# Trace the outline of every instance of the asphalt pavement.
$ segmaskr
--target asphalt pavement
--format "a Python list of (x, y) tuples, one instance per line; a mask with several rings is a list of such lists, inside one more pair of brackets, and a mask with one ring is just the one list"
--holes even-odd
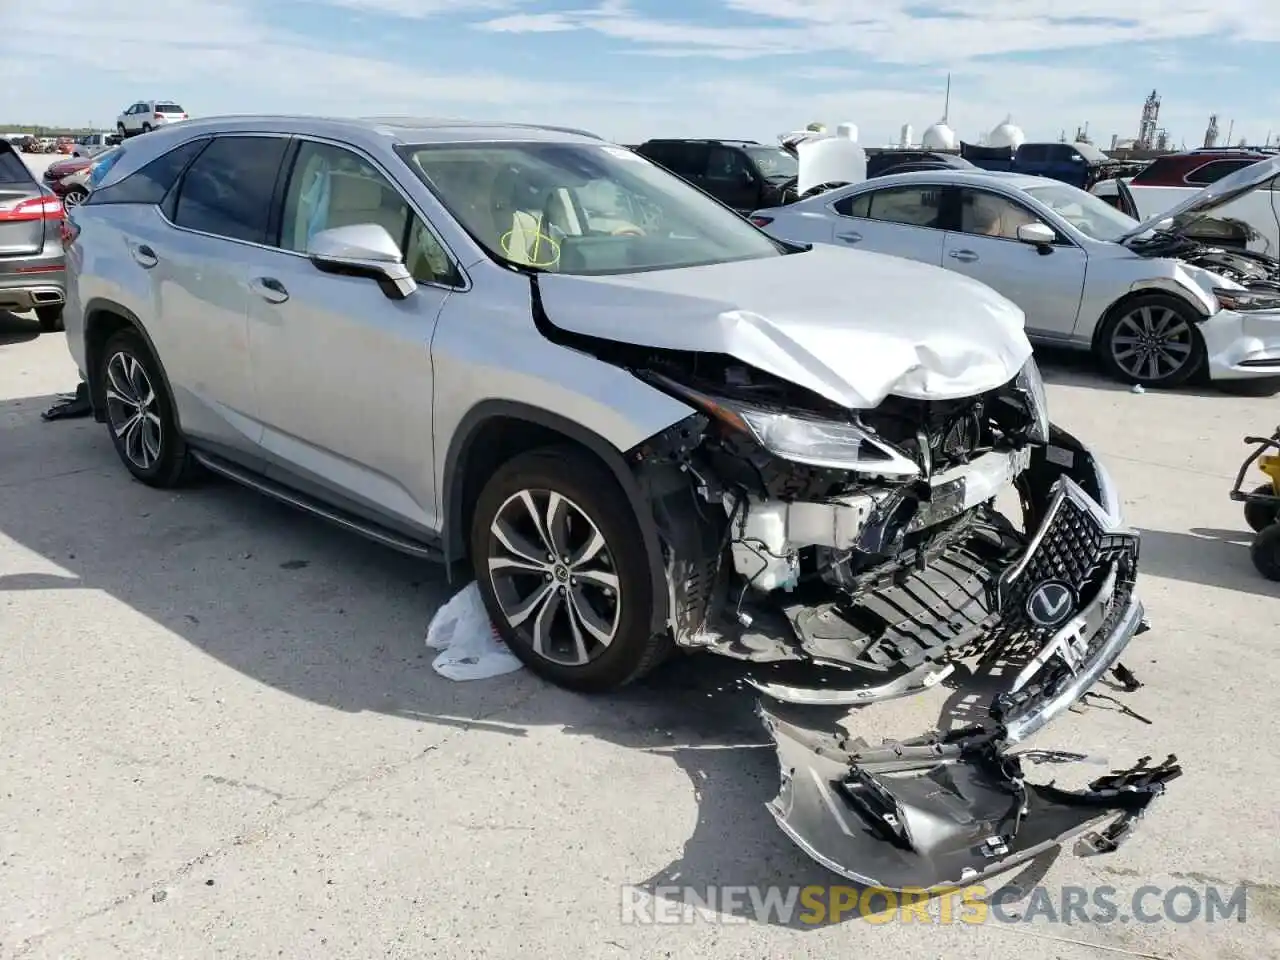
[[(773, 752), (725, 661), (685, 659), (624, 694), (586, 699), (547, 686), (524, 672), (486, 681), (455, 683), (435, 674), (423, 638), (432, 612), (456, 590), (437, 571), (226, 483), (211, 480), (177, 494), (134, 483), (115, 457), (104, 426), (85, 420), (44, 423), (38, 415), (77, 381), (63, 335), (40, 335), (32, 318), (0, 314), (0, 958), (144, 958), (634, 956), (707, 960), (754, 957), (1230, 958), (1274, 957), (1280, 932), (1280, 847), (1273, 841), (1279, 768), (1270, 752), (1280, 705), (1280, 588), (1252, 570), (1241, 508), (1226, 497), (1249, 433), (1268, 432), (1280, 422), (1280, 397), (1244, 398), (1201, 389), (1138, 395), (1097, 378), (1086, 360), (1046, 358), (1054, 418), (1097, 449), (1121, 486), (1129, 521), (1143, 532), (1141, 588), (1153, 625), (1124, 658), (1145, 686), (1115, 702), (1099, 699), (1052, 724), (1035, 744), (1081, 751), (1116, 764), (1175, 752), (1186, 769), (1128, 843), (1110, 857), (1047, 859), (1019, 881), (1043, 887), (983, 922), (789, 922), (732, 906), (721, 919), (650, 925), (657, 888), (839, 883), (782, 836), (765, 809), (779, 782)], [(1108, 888), (1126, 920), (1060, 923), (1064, 898)], [(909, 736), (936, 722), (936, 702), (918, 697), (885, 713), (886, 731)], [(1248, 883), (1246, 918), (1207, 921), (1204, 904)], [(1173, 918), (1144, 922), (1126, 909), (1145, 888), (1148, 915), (1172, 892)]]

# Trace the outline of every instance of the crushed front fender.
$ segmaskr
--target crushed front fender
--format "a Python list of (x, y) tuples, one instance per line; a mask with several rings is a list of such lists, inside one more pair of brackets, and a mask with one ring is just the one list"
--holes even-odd
[(781, 828), (808, 855), (838, 875), (865, 886), (894, 890), (958, 887), (1006, 870), (1079, 836), (1083, 855), (1112, 852), (1181, 770), (1173, 755), (1153, 767), (1149, 758), (1090, 783), (1085, 790), (1072, 791), (1026, 782), (1024, 762), (1083, 759), (1074, 755), (1036, 751), (1009, 753), (1003, 734), (974, 728), (944, 737), (895, 742), (872, 748), (825, 731), (814, 709), (785, 704), (768, 707), (761, 704), (759, 714), (776, 743), (782, 772), (782, 789), (768, 807)]

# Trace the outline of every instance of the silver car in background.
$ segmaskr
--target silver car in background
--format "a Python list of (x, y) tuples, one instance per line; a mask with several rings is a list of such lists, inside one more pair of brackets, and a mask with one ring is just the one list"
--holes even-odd
[(1027, 315), (1027, 334), (1033, 341), (1093, 351), (1108, 374), (1129, 383), (1172, 388), (1204, 374), (1214, 381), (1280, 377), (1280, 261), (1260, 253), (1215, 247), (1186, 237), (1182, 231), (1196, 219), (1273, 180), (1280, 171), (1280, 159), (1270, 159), (1226, 177), (1161, 216), (1141, 223), (1095, 196), (1058, 181), (1026, 175), (980, 171), (930, 171), (888, 176), (828, 192), (787, 206), (755, 211), (753, 221), (775, 237), (876, 251), (939, 266), (987, 284), (1017, 303)]
[[(415, 556), (468, 564), (492, 621), (511, 649), (540, 676), (577, 691), (608, 691), (645, 674), (678, 648), (732, 657), (762, 694), (761, 716), (778, 744), (785, 786), (771, 809), (782, 828), (819, 861), (849, 877), (892, 888), (960, 883), (1008, 867), (1066, 836), (1115, 819), (1117, 837), (1179, 771), (1171, 760), (1075, 794), (1025, 784), (1011, 752), (1110, 672), (1144, 620), (1135, 585), (1139, 547), (1106, 471), (1085, 446), (1052, 423), (1019, 308), (974, 280), (891, 256), (780, 244), (710, 197), (632, 151), (568, 129), (449, 122), (248, 117), (190, 121), (129, 141), (68, 225), (68, 343), (122, 463), (142, 483), (172, 487), (199, 465)], [(828, 744), (830, 713), (924, 692), (966, 664), (1010, 664), (987, 720), (930, 747), (909, 740), (882, 750)], [(956, 795), (918, 787), (928, 775), (958, 786)], [(1015, 521), (995, 508), (1018, 493), (1024, 509)]]

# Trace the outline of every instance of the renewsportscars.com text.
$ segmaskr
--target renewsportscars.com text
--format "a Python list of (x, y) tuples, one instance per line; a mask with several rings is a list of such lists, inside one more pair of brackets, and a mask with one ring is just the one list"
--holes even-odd
[(1248, 887), (1142, 886), (1124, 893), (1111, 886), (1032, 887), (1029, 891), (1007, 886), (992, 890), (982, 885), (948, 889), (891, 891), (879, 888), (815, 885), (802, 887), (722, 886), (693, 887), (672, 885), (650, 889), (623, 887), (620, 918), (624, 924), (752, 923), (819, 925), (857, 918), (874, 923), (979, 924), (992, 922), (1029, 924), (1194, 923), (1247, 922)]

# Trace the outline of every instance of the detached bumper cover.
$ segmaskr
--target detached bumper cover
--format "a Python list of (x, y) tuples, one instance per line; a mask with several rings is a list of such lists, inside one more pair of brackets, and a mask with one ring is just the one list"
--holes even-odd
[(1001, 575), (989, 608), (999, 612), (983, 662), (999, 665), (1008, 685), (989, 703), (989, 722), (943, 737), (928, 736), (874, 747), (848, 738), (839, 727), (844, 705), (911, 694), (937, 682), (941, 664), (930, 664), (928, 675), (903, 677), (894, 690), (879, 688), (855, 696), (791, 689), (771, 691), (765, 684), (759, 714), (777, 745), (783, 785), (769, 808), (781, 828), (808, 854), (829, 869), (857, 883), (897, 890), (965, 884), (1011, 867), (1080, 834), (1095, 831), (1084, 853), (1103, 853), (1115, 849), (1152, 802), (1181, 771), (1174, 756), (1151, 768), (1147, 758), (1076, 793), (1025, 781), (1023, 761), (1084, 759), (1062, 754), (1011, 750), (1079, 700), (1102, 675), (1114, 668), (1132, 637), (1143, 630), (1143, 608), (1134, 590), (1139, 543), (1137, 534), (1122, 525), (1118, 500), (1104, 469), (1082, 447), (1076, 446), (1072, 469), (1096, 497), (1065, 473), (1057, 478), (1035, 533), (1020, 558)]
[(783, 831), (808, 855), (832, 871), (856, 883), (893, 890), (956, 887), (1008, 869), (1086, 832), (1085, 855), (1112, 852), (1129, 834), (1134, 824), (1181, 770), (1173, 756), (1152, 767), (1148, 759), (1091, 783), (1085, 791), (1073, 792), (1024, 781), (1023, 759), (1062, 762), (1064, 755), (1007, 754), (1000, 735), (974, 731), (948, 740), (918, 740), (859, 750), (761, 706), (760, 713), (777, 744), (784, 784), (769, 808)]

